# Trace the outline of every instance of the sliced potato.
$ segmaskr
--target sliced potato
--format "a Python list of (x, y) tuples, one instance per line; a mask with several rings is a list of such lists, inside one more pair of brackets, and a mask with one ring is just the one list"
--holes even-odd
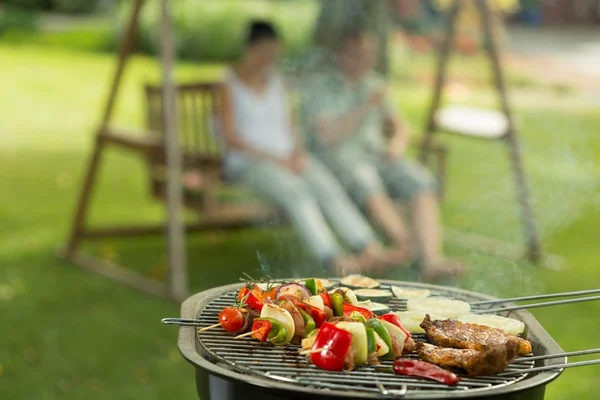
[(427, 313), (431, 315), (436, 315), (445, 318), (456, 318), (462, 315), (469, 314), (470, 312), (470, 304), (463, 301), (439, 297), (430, 297), (432, 298), (416, 299), (408, 299), (407, 304), (407, 310), (411, 311)]
[(344, 277), (340, 279), (340, 284), (353, 288), (362, 288), (373, 289), (379, 287), (379, 282), (371, 278), (362, 275), (356, 274), (352, 274), (354, 275), (349, 275)]
[(484, 314), (468, 314), (457, 317), (457, 319), (462, 322), (476, 324), (500, 329), (512, 335), (519, 335), (523, 333), (525, 329), (525, 324), (521, 321), (496, 315)]
[(418, 289), (404, 288), (396, 286), (391, 286), (391, 290), (395, 297), (401, 299), (422, 298), (426, 298), (431, 295), (431, 291), (427, 289)]
[[(426, 313), (417, 311), (403, 311), (399, 312), (394, 312), (399, 317), (402, 324), (410, 333), (425, 333), (425, 331), (419, 326), (425, 318)], [(446, 318), (435, 315), (430, 314), (430, 318), (433, 320), (446, 319)]]

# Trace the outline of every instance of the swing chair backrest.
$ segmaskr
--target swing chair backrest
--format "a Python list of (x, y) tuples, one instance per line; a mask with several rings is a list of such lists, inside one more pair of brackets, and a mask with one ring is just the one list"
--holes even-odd
[[(204, 83), (192, 83), (176, 85), (175, 89), (177, 125), (184, 163), (184, 167), (199, 168), (207, 164), (220, 163), (223, 148), (215, 133), (215, 117), (218, 112), (218, 83)], [(157, 85), (146, 85), (145, 89), (147, 108), (147, 123), (149, 130), (160, 133), (164, 132), (163, 127), (162, 87)]]

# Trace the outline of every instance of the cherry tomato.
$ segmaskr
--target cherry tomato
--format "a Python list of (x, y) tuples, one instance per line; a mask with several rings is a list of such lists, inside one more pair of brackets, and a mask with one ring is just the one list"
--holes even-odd
[(242, 313), (238, 308), (234, 307), (225, 307), (219, 315), (219, 322), (224, 330), (234, 333), (238, 331), (243, 327), (245, 322), (244, 317)]

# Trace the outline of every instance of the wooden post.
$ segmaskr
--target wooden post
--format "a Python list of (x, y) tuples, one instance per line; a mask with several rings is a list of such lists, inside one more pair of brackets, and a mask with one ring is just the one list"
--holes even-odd
[(65, 250), (67, 255), (72, 255), (78, 243), (81, 233), (85, 226), (85, 221), (91, 195), (101, 158), (101, 154), (104, 147), (104, 142), (102, 136), (108, 123), (110, 120), (126, 63), (131, 52), (134, 42), (139, 23), (139, 16), (144, 0), (135, 0), (126, 33), (121, 43), (116, 69), (106, 105), (100, 124), (100, 127), (97, 132), (93, 150), (84, 179), (82, 190), (77, 205), (76, 210), (67, 244)]
[(420, 160), (423, 164), (427, 164), (432, 144), (433, 136), (436, 129), (435, 122), (435, 118), (440, 105), (442, 93), (446, 80), (447, 68), (455, 34), (455, 28), (456, 22), (461, 6), (461, 0), (455, 0), (449, 13), (447, 23), (445, 35), (440, 47), (438, 61), (436, 78), (434, 88), (433, 97), (431, 101), (426, 128), (420, 154)]
[(188, 293), (188, 282), (185, 247), (185, 240), (182, 211), (183, 202), (181, 181), (182, 177), (182, 160), (177, 127), (175, 90), (173, 82), (173, 68), (175, 56), (172, 22), (169, 7), (169, 0), (161, 0), (162, 16), (160, 33), (161, 37), (161, 54), (163, 70), (163, 110), (167, 175), (166, 189), (167, 207), (167, 229), (169, 284), (171, 296), (175, 299), (184, 299)]
[(518, 195), (518, 199), (521, 207), (523, 223), (529, 251), (528, 258), (533, 262), (539, 262), (541, 259), (541, 247), (534, 221), (532, 207), (530, 201), (530, 197), (522, 162), (519, 143), (516, 136), (511, 110), (509, 106), (499, 57), (496, 43), (496, 39), (492, 29), (492, 19), (490, 13), (489, 5), (486, 0), (477, 0), (477, 5), (482, 18), (482, 23), (486, 40), (486, 49), (492, 65), (494, 84), (497, 88), (499, 95), (501, 109), (507, 120), (508, 126), (508, 130), (506, 138), (509, 151), (511, 164), (517, 185)]

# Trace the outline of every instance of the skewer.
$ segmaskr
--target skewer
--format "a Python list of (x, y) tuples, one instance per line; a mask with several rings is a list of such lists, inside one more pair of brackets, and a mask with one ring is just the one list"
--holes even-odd
[(561, 353), (545, 355), (526, 357), (520, 357), (515, 360), (516, 363), (528, 361), (533, 361), (551, 359), (564, 357), (584, 355), (600, 353), (600, 347), (595, 349), (584, 350)]
[(250, 336), (255, 333), (258, 332), (259, 332), (259, 330), (255, 330), (253, 331), (247, 332), (245, 333), (234, 337), (234, 339), (238, 339)]
[(597, 360), (592, 360), (563, 364), (544, 366), (540, 367), (536, 367), (528, 369), (523, 369), (516, 371), (511, 371), (500, 373), (499, 372), (498, 376), (502, 376), (521, 375), (524, 373), (537, 372), (549, 371), (567, 368), (593, 365), (600, 364), (600, 359), (595, 359)]
[(490, 309), (472, 310), (471, 313), (477, 314), (494, 313), (524, 309), (537, 308), (542, 307), (559, 305), (590, 301), (596, 300), (600, 300), (600, 296), (592, 296), (588, 297), (576, 299), (561, 300), (529, 304), (497, 308)]
[(584, 295), (589, 294), (600, 293), (600, 289), (591, 289), (589, 290), (585, 290), (568, 292), (548, 294), (527, 296), (509, 298), (492, 300), (480, 301), (469, 303), (472, 305), (482, 305), (502, 303), (511, 302), (515, 302), (527, 300), (534, 300), (550, 298), (559, 297), (566, 297)]
[[(196, 319), (174, 318), (164, 318), (160, 321), (164, 324), (170, 325), (191, 326), (197, 326), (205, 324), (201, 321)], [(203, 328), (202, 327), (201, 331), (214, 328), (215, 327), (220, 326), (220, 324), (216, 324), (209, 327)]]
[(305, 355), (322, 352), (323, 351), (328, 349), (330, 347), (326, 346), (325, 347), (314, 349), (308, 349), (299, 351), (300, 356), (301, 355)]

